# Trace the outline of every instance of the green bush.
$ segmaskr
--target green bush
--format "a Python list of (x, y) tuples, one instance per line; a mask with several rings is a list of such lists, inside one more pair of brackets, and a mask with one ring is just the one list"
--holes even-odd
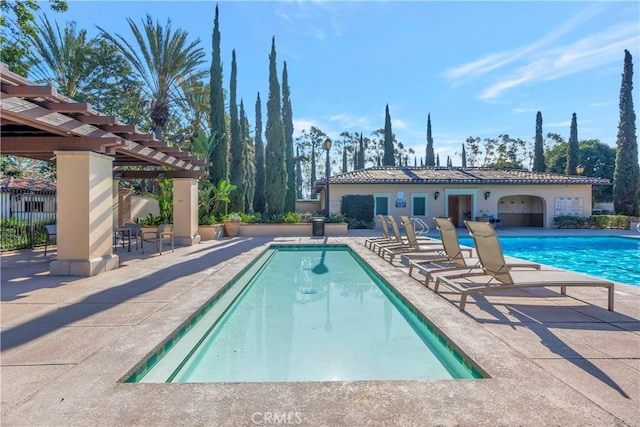
[(622, 215), (596, 215), (591, 217), (593, 221), (595, 228), (604, 229), (629, 229), (630, 217)]
[(295, 212), (287, 212), (282, 218), (282, 222), (285, 223), (300, 223), (302, 217), (301, 213)]
[(346, 195), (342, 197), (341, 208), (341, 212), (346, 217), (365, 222), (366, 223), (374, 220), (374, 200), (373, 195)]
[(347, 222), (349, 230), (350, 229), (371, 229), (375, 228), (375, 223), (372, 219), (372, 221), (364, 221), (353, 218), (347, 217), (345, 217), (345, 221)]
[(242, 224), (243, 223), (250, 224), (263, 222), (262, 221), (262, 216), (260, 213), (256, 213), (252, 214), (241, 213), (240, 215)]
[(340, 223), (345, 222), (343, 215), (336, 213), (332, 214), (331, 215), (329, 221), (329, 222), (336, 223)]
[(554, 217), (554, 223), (558, 228), (565, 229), (629, 229), (629, 217), (621, 215), (595, 215), (590, 217), (570, 216), (562, 216)]

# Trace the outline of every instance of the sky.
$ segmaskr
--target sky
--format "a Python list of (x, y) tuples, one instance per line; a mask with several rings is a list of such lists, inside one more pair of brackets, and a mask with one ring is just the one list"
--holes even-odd
[(448, 155), (459, 166), (461, 146), (468, 137), (496, 138), (503, 133), (533, 143), (537, 110), (542, 112), (544, 136), (550, 131), (569, 139), (571, 116), (577, 114), (578, 140), (595, 139), (615, 147), (619, 115), (619, 100), (625, 48), (632, 54), (634, 66), (634, 108), (639, 115), (640, 2), (471, 1), (384, 1), (218, 1), (69, 1), (68, 13), (47, 13), (60, 24), (73, 20), (92, 35), (98, 34), (97, 24), (112, 34), (131, 36), (126, 17), (140, 25), (147, 14), (164, 25), (169, 18), (173, 27), (187, 30), (190, 40), (200, 39), (210, 65), (215, 4), (219, 5), (223, 83), (228, 90), (232, 50), (236, 49), (238, 99), (242, 99), (253, 128), (256, 96), (259, 91), (262, 101), (263, 123), (266, 123), (266, 102), (268, 98), (268, 71), (271, 40), (275, 37), (279, 78), (286, 60), (292, 104), (295, 136), (315, 125), (335, 140), (343, 130), (367, 134), (384, 127), (385, 107), (388, 103), (393, 131), (406, 148), (413, 148), (420, 159), (425, 154), (427, 117), (430, 113), (434, 148), (444, 165)]

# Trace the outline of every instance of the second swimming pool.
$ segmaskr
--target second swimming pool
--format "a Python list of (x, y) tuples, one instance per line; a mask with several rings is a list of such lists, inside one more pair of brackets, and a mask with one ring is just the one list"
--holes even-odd
[(346, 246), (289, 246), (270, 248), (243, 274), (228, 287), (228, 291), (170, 339), (161, 351), (154, 355), (127, 382), (262, 382), (482, 378), (481, 373), (423, 318), (406, 304), (399, 295)]
[[(614, 237), (506, 237), (500, 236), (500, 242), (505, 255), (541, 263), (568, 270), (584, 273), (589, 275), (632, 285), (640, 286), (640, 239), (634, 238)], [(469, 246), (473, 246), (473, 240), (469, 237), (460, 237), (460, 244)]]

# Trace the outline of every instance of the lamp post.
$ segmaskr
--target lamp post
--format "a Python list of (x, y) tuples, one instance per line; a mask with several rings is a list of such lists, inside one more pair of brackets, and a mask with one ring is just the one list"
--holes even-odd
[(328, 138), (324, 141), (324, 148), (326, 151), (326, 182), (325, 203), (325, 207), (326, 219), (329, 220), (330, 216), (330, 210), (329, 197), (330, 191), (329, 187), (330, 171), (330, 164), (329, 153), (332, 145), (332, 141)]

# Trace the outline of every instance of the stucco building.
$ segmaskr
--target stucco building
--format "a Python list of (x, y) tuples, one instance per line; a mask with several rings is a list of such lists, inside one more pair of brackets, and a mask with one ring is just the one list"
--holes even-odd
[[(429, 226), (433, 226), (432, 217), (439, 216), (451, 217), (457, 226), (462, 226), (465, 219), (484, 219), (493, 217), (500, 220), (500, 225), (507, 227), (554, 227), (553, 218), (562, 215), (590, 216), (592, 212), (592, 185), (610, 185), (609, 180), (600, 178), (502, 169), (441, 167), (374, 167), (331, 176), (329, 190), (330, 213), (340, 213), (343, 195), (373, 195), (375, 204), (375, 214), (406, 215), (423, 219)], [(317, 182), (317, 186), (321, 193), (321, 206), (325, 206), (326, 180)]]

